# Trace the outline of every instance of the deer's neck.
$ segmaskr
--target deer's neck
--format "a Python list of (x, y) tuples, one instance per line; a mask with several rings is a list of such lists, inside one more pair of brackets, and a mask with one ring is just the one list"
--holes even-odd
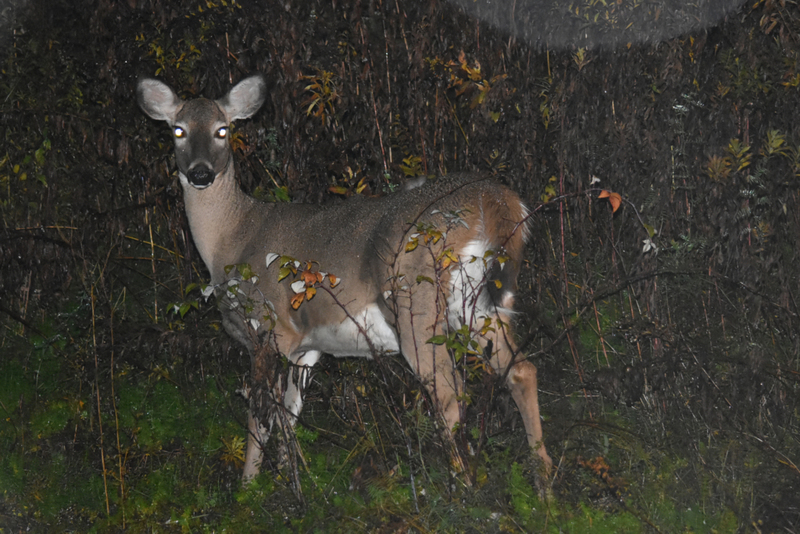
[(225, 279), (225, 267), (243, 261), (243, 251), (249, 247), (252, 236), (262, 225), (262, 221), (270, 206), (259, 203), (242, 192), (234, 178), (232, 164), (228, 169), (207, 188), (200, 190), (193, 187), (182, 178), (186, 211), (193, 239), (203, 260), (210, 272), (212, 283), (217, 284)]

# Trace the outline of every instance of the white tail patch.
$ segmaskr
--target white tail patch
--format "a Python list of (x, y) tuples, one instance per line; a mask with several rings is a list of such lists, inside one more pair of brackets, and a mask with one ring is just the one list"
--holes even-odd
[(450, 294), (447, 300), (448, 304), (448, 322), (452, 328), (458, 328), (464, 324), (474, 325), (485, 317), (492, 317), (499, 312), (508, 315), (513, 314), (512, 308), (514, 295), (510, 290), (505, 290), (502, 297), (501, 306), (497, 306), (492, 302), (489, 290), (485, 285), (489, 282), (487, 273), (496, 260), (495, 254), (486, 254), (490, 251), (497, 253), (487, 241), (477, 239), (470, 242), (458, 252), (460, 259), (459, 265), (453, 267), (450, 282)]

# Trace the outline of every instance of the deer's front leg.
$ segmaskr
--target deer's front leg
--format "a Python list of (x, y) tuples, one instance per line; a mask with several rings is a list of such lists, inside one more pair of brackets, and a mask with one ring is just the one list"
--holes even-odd
[(259, 472), (263, 457), (263, 450), (262, 446), (267, 442), (269, 435), (269, 428), (261, 424), (259, 420), (253, 416), (253, 412), (251, 408), (248, 412), (248, 435), (245, 462), (242, 478), (244, 484), (249, 483)]
[[(263, 448), (269, 437), (274, 423), (278, 422), (279, 428), (293, 427), (303, 407), (303, 392), (310, 378), (310, 370), (320, 359), (321, 353), (317, 351), (310, 351), (298, 355), (291, 368), (284, 393), (284, 381), (275, 366), (267, 366), (265, 361), (257, 361), (265, 358), (264, 354), (255, 354), (253, 358), (253, 384), (249, 401), (250, 405), (248, 416), (248, 437), (243, 478), (245, 484), (258, 474), (263, 458)], [(283, 456), (287, 454), (284, 449)], [(285, 459), (281, 458), (281, 464)]]
[(259, 473), (263, 458), (263, 448), (269, 437), (275, 414), (274, 404), (284, 397), (280, 374), (277, 368), (277, 352), (270, 349), (268, 343), (254, 347), (251, 351), (251, 381), (248, 398), (249, 405), (248, 414), (248, 435), (244, 469), (242, 477), (243, 483), (248, 483)]

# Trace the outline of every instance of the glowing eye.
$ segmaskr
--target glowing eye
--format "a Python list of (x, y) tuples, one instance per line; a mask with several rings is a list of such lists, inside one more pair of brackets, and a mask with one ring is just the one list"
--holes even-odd
[(175, 127), (174, 130), (174, 136), (177, 138), (181, 138), (185, 136), (185, 132), (183, 128), (177, 127)]
[(228, 132), (228, 128), (224, 127), (223, 127), (219, 129), (218, 128), (216, 135), (219, 138), (224, 138), (226, 137)]

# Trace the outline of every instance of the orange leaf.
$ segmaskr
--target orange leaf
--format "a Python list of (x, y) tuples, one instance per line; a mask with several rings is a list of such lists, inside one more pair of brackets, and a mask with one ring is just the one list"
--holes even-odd
[(301, 277), (306, 286), (310, 286), (314, 284), (317, 280), (317, 273), (311, 272), (310, 270), (302, 271)]
[(313, 287), (308, 287), (305, 292), (306, 300), (310, 301), (314, 296), (316, 293), (316, 289)]
[(291, 305), (293, 309), (297, 310), (302, 303), (305, 298), (305, 292), (301, 292), (294, 295), (291, 300)]
[(338, 280), (336, 276), (331, 274), (328, 275), (328, 276), (330, 284), (330, 287), (336, 287), (337, 283), (338, 285)]
[(608, 198), (609, 202), (612, 207), (612, 213), (614, 213), (618, 210), (621, 205), (621, 196), (619, 193), (602, 190), (597, 198)]
[(621, 198), (620, 194), (616, 193), (612, 193), (609, 197), (609, 201), (612, 206), (612, 213), (615, 213), (619, 208), (621, 204)]

